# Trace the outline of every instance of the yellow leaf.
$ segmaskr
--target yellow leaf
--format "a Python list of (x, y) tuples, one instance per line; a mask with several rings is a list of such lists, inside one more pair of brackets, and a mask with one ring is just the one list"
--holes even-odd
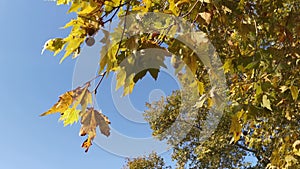
[(212, 107), (214, 103), (212, 98), (208, 97), (210, 98), (207, 98), (207, 108), (211, 108)]
[(205, 90), (203, 82), (199, 82), (199, 80), (197, 84), (198, 84), (198, 90), (201, 96), (203, 94)]
[(233, 67), (232, 63), (232, 59), (227, 59), (224, 64), (223, 66), (224, 72), (225, 73), (230, 72), (231, 71)]
[(285, 159), (286, 163), (285, 168), (288, 168), (296, 163), (297, 163), (298, 160), (295, 158), (293, 158), (295, 157), (291, 155), (287, 155), (286, 157), (285, 155)]
[(57, 0), (57, 5), (68, 4), (73, 0)]
[(145, 5), (145, 8), (141, 11), (145, 12), (149, 12), (148, 11), (152, 4), (152, 1), (150, 0), (142, 0)]
[(231, 142), (237, 142), (240, 138), (242, 131), (241, 132), (242, 128), (242, 127), (240, 123), (239, 124), (239, 120), (237, 116), (238, 115), (236, 115), (232, 117), (231, 123), (230, 132), (233, 133), (233, 138)]
[(284, 93), (286, 90), (290, 89), (286, 86), (282, 86), (280, 87), (281, 93)]
[(64, 59), (65, 59), (72, 53), (76, 52), (78, 48), (79, 48), (81, 44), (84, 40), (84, 38), (80, 36), (78, 37), (74, 36), (76, 37), (71, 38), (73, 39), (68, 39), (68, 43), (66, 48), (65, 51), (66, 51), (63, 57), (61, 58), (60, 63), (62, 63)]
[(300, 156), (300, 140), (298, 140), (294, 142), (292, 148), (293, 146), (293, 151), (295, 155)]
[(57, 103), (52, 106), (54, 107), (52, 107), (46, 112), (40, 115), (41, 116), (43, 116), (56, 113), (62, 113), (66, 111), (72, 103), (73, 101), (73, 92), (71, 91), (69, 91), (63, 94), (64, 95), (59, 96), (59, 99)]
[(75, 25), (78, 24), (79, 21), (77, 19), (73, 19), (71, 20), (66, 24), (65, 25), (63, 28), (67, 28)]
[(114, 90), (117, 90), (122, 86), (125, 84), (126, 75), (126, 71), (124, 69), (120, 68), (119, 69), (117, 72), (116, 81), (117, 79), (116, 85), (116, 89)]
[(133, 90), (135, 84), (133, 78), (134, 78), (134, 74), (131, 74), (130, 76), (126, 78), (124, 86), (124, 89), (123, 96), (125, 96), (131, 93)]
[(169, 10), (173, 12), (174, 15), (178, 16), (179, 12), (179, 9), (176, 5), (174, 1), (175, 0), (168, 0), (169, 2)]
[(78, 15), (85, 15), (93, 12), (93, 11), (98, 9), (100, 7), (96, 6), (92, 7), (91, 5), (85, 5), (87, 6), (83, 6), (81, 10), (82, 11), (77, 12)]
[(70, 125), (78, 121), (79, 119), (79, 112), (81, 111), (74, 108), (69, 108), (65, 111), (64, 111), (59, 119), (61, 121), (63, 121), (64, 125), (65, 126)]
[(236, 114), (236, 115), (238, 119), (241, 119), (244, 114), (244, 110), (243, 109)]
[(272, 110), (270, 101), (267, 96), (268, 95), (263, 95), (262, 102), (262, 107), (264, 107), (270, 110)]
[(54, 55), (54, 56), (58, 54), (63, 48), (66, 42), (67, 41), (65, 41), (61, 38), (54, 38), (56, 39), (51, 39), (45, 42), (44, 46), (41, 53), (42, 55), (44, 51), (47, 50), (54, 52), (55, 52)]
[(293, 100), (295, 100), (296, 101), (298, 97), (298, 92), (299, 94), (298, 87), (293, 85), (289, 87), (291, 88), (290, 89)]
[(211, 18), (211, 14), (207, 12), (201, 12), (203, 13), (199, 13), (202, 18), (204, 19), (207, 24), (210, 24)]
[(68, 9), (68, 13), (75, 12), (77, 12), (79, 8), (80, 10), (82, 3), (82, 2), (73, 1), (69, 10)]

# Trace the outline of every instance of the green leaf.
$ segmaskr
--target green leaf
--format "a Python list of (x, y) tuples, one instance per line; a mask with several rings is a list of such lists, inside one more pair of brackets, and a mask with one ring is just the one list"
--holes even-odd
[(151, 76), (156, 80), (157, 80), (158, 74), (160, 71), (159, 69), (150, 68), (149, 70), (148, 70)]
[(135, 83), (139, 80), (143, 78), (146, 74), (148, 70), (146, 69), (143, 70), (134, 75), (133, 82)]
[(233, 67), (232, 63), (232, 59), (227, 59), (224, 64), (223, 66), (224, 72), (225, 73), (230, 72), (231, 71)]

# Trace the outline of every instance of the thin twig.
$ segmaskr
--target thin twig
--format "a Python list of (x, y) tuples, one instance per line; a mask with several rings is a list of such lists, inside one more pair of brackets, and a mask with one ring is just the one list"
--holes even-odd
[(105, 71), (104, 73), (98, 75), (94, 77), (88, 81), (83, 85), (87, 85), (85, 84), (89, 83), (94, 80), (101, 76), (104, 76), (105, 75)]
[(243, 149), (243, 150), (251, 152), (255, 154), (256, 152), (257, 154), (257, 151), (250, 149), (238, 143), (234, 144), (237, 146), (238, 146), (238, 147)]
[(106, 72), (105, 71), (102, 75), (102, 78), (101, 78), (93, 92), (96, 96), (97, 92), (97, 91), (101, 83), (105, 76)]
[(130, 5), (128, 3), (127, 7), (124, 19), (124, 24), (122, 32), (120, 41), (118, 47), (118, 48), (116, 52), (115, 56), (116, 58), (118, 54), (121, 47), (121, 44), (125, 33), (126, 25), (126, 17), (129, 11), (129, 9)]
[[(193, 10), (196, 6), (198, 4), (199, 0), (197, 0), (188, 12), (181, 17), (183, 18), (189, 15)], [(202, 2), (202, 4), (203, 4), (203, 3)]]
[(116, 7), (115, 7), (111, 10), (115, 10), (115, 11), (111, 17), (102, 23), (105, 24), (108, 22), (111, 22), (115, 16), (122, 6), (123, 6), (129, 3), (127, 2), (126, 2), (123, 4), (121, 4), (122, 0), (120, 0), (120, 5)]

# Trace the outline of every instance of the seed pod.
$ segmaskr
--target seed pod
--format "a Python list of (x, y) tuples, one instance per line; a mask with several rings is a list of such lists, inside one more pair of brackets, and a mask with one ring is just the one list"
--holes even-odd
[(93, 36), (95, 33), (95, 29), (91, 28), (87, 28), (86, 30), (88, 35), (91, 36)]
[(88, 47), (89, 46), (93, 46), (95, 43), (95, 39), (92, 37), (87, 37), (85, 41)]

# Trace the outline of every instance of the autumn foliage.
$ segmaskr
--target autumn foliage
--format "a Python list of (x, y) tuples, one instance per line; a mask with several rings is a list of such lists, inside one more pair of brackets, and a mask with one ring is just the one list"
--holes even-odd
[[(99, 41), (104, 44), (99, 57), (99, 75), (95, 78), (101, 78), (111, 73), (116, 73), (117, 81), (117, 88), (123, 87), (124, 95), (130, 94), (134, 89), (135, 84), (148, 73), (156, 80), (159, 75), (160, 69), (165, 67), (166, 56), (170, 60), (178, 77), (183, 79), (190, 77), (185, 70), (190, 69), (196, 79), (195, 83), (189, 84), (190, 91), (197, 94), (198, 98), (185, 97), (197, 100), (194, 105), (186, 105), (186, 111), (197, 112), (197, 123), (180, 142), (173, 145), (174, 137), (165, 134), (157, 139), (167, 140), (169, 144), (174, 146), (172, 157), (177, 163), (178, 168), (300, 168), (300, 99), (299, 95), (300, 83), (300, 4), (298, 0), (227, 0), (221, 1), (209, 0), (58, 0), (57, 5), (70, 5), (68, 13), (75, 12), (77, 16), (63, 27), (71, 30), (67, 37), (51, 39), (45, 43), (44, 49), (51, 51), (56, 55), (62, 53), (61, 62), (69, 57), (76, 58), (80, 53), (80, 49), (86, 45), (94, 45), (93, 37), (99, 33), (104, 34), (104, 38)], [(203, 60), (198, 59), (194, 51), (183, 43), (170, 35), (172, 31), (176, 31), (180, 29), (176, 22), (171, 19), (161, 23), (159, 19), (151, 18), (158, 31), (154, 32), (140, 32), (136, 28), (134, 37), (129, 27), (139, 26), (149, 22), (145, 19), (149, 12), (167, 14), (187, 21), (196, 32), (204, 32), (206, 38), (210, 40), (223, 64), (217, 69), (224, 71), (228, 88), (225, 92), (227, 96), (226, 100), (220, 100), (226, 104), (226, 108), (219, 124), (208, 140), (202, 142), (200, 133), (203, 132), (201, 125), (205, 121), (208, 110), (217, 104), (209, 78), (213, 72), (210, 68), (213, 62), (203, 63)], [(61, 114), (60, 120), (66, 125), (72, 124), (80, 120), (82, 126), (80, 132), (81, 136), (88, 135), (87, 139), (82, 145), (87, 151), (96, 135), (96, 128), (99, 127), (102, 134), (109, 136), (109, 119), (100, 111), (94, 109), (92, 95), (98, 91), (90, 89), (90, 81), (82, 86), (62, 94), (56, 104), (41, 116), (57, 113)], [(150, 124), (154, 136), (158, 136), (170, 126), (179, 115), (178, 108), (183, 98), (178, 91), (174, 91), (172, 95), (158, 102), (147, 104), (148, 109), (145, 114), (145, 118)], [(140, 58), (139, 63), (153, 63), (153, 68), (136, 71), (135, 67), (137, 62), (132, 60), (123, 66), (122, 61), (134, 54), (149, 47), (165, 51), (158, 54), (156, 53), (147, 58)], [(122, 17), (140, 13), (137, 24), (128, 26)], [(118, 27), (110, 33), (104, 28), (112, 22), (119, 22)], [(149, 162), (145, 156), (130, 162), (129, 166), (135, 166), (134, 162), (140, 163)], [(244, 160), (251, 155), (257, 161), (250, 164)], [(195, 45), (199, 45), (200, 41), (195, 41)], [(206, 43), (201, 42), (203, 49)], [(156, 112), (161, 112), (159, 117)]]

